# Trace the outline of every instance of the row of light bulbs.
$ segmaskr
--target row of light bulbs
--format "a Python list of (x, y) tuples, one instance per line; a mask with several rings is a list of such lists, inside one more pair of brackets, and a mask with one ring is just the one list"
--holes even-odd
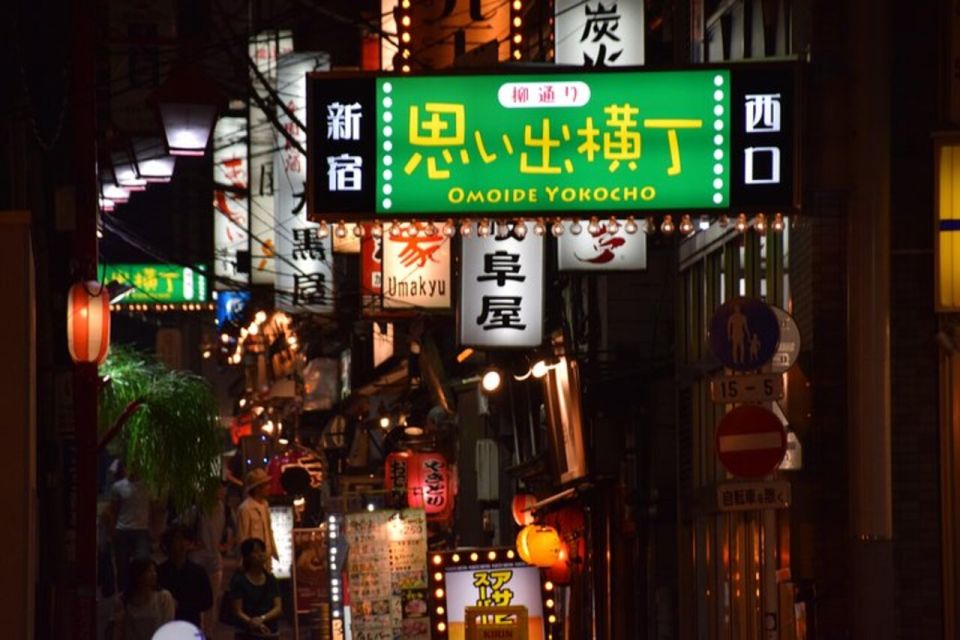
[[(706, 230), (712, 225), (708, 216), (701, 217), (695, 226), (690, 214), (683, 214), (677, 225), (672, 215), (666, 214), (658, 227), (655, 217), (650, 216), (641, 221), (645, 232), (652, 235), (658, 230), (665, 235), (671, 235), (676, 231), (685, 236), (693, 234), (697, 229)], [(457, 234), (458, 226), (451, 218), (439, 224), (432, 221), (421, 223), (414, 220), (404, 226), (397, 219), (390, 225), (388, 235), (395, 238), (405, 236), (413, 238), (421, 234), (430, 237), (440, 233), (449, 238)], [(483, 218), (475, 224), (469, 219), (463, 219), (459, 224), (460, 236), (471, 236), (475, 228), (478, 236), (485, 237), (491, 234), (506, 235), (511, 232), (515, 237), (522, 238), (527, 232), (527, 227), (517, 221), (491, 221)], [(786, 222), (781, 213), (775, 213), (771, 219), (765, 213), (758, 213), (752, 220), (742, 212), (732, 222), (738, 232), (743, 233), (752, 227), (758, 233), (765, 234), (768, 230), (783, 232)], [(548, 229), (555, 238), (562, 235), (568, 230), (561, 219), (536, 218), (533, 222), (533, 233), (538, 236), (544, 236)], [(349, 225), (342, 220), (333, 226), (334, 236), (342, 240), (352, 233), (357, 239), (367, 235), (367, 226), (359, 223)], [(629, 216), (622, 225), (625, 233), (634, 234), (641, 228), (634, 216)], [(617, 218), (612, 216), (605, 222), (608, 233), (614, 234), (618, 232), (621, 225)], [(589, 234), (597, 234), (601, 223), (599, 218), (591, 217), (585, 227)], [(322, 238), (329, 237), (332, 226), (325, 221), (320, 221), (317, 234)], [(578, 235), (584, 231), (584, 225), (575, 217), (569, 227), (570, 234)], [(377, 222), (370, 226), (370, 235), (381, 238), (385, 231), (382, 223)], [(727, 228), (731, 223), (731, 219), (723, 213), (716, 221), (721, 228)]]
[(124, 304), (120, 307), (129, 312), (164, 311), (211, 311), (215, 309), (215, 305), (209, 304), (189, 303), (191, 304)]

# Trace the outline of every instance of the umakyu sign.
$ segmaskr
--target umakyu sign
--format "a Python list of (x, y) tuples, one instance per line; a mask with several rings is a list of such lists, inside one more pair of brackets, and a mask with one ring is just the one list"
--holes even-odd
[(760, 206), (793, 206), (794, 75), (792, 66), (652, 72), (645, 71), (563, 72), (499, 75), (396, 77), (313, 74), (308, 93), (311, 211), (315, 217), (360, 214), (381, 216), (555, 214), (649, 210), (708, 209)]

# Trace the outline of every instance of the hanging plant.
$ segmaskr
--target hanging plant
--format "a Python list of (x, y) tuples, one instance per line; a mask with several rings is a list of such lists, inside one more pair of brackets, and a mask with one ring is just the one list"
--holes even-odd
[(123, 459), (128, 468), (137, 474), (156, 498), (170, 501), (179, 513), (196, 503), (209, 508), (215, 500), (220, 476), (219, 467), (222, 444), (222, 435), (215, 398), (207, 380), (187, 372), (172, 371), (141, 353), (122, 347), (113, 350), (101, 369), (104, 376), (111, 376), (100, 395), (100, 423), (101, 443)]

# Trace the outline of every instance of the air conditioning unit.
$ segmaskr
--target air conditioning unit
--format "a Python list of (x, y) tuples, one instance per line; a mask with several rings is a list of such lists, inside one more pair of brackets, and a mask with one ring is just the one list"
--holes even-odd
[(493, 439), (479, 439), (476, 444), (476, 452), (475, 459), (477, 479), (476, 478), (477, 496), (478, 501), (497, 501), (499, 497), (499, 454), (497, 444)]

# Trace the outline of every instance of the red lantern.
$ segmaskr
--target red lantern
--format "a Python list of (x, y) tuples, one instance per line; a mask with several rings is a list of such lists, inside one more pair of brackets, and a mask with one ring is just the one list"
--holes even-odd
[(514, 496), (512, 503), (512, 514), (515, 521), (518, 526), (524, 526), (534, 524), (534, 519), (532, 507), (537, 501), (536, 497), (530, 494), (518, 494)]
[(407, 452), (391, 453), (387, 458), (385, 472), (385, 487), (389, 490), (406, 490), (408, 505), (413, 508), (423, 508), (429, 521), (447, 521), (453, 512), (455, 489), (453, 475), (447, 462), (443, 456), (437, 453)]
[(556, 562), (546, 569), (545, 575), (547, 579), (557, 584), (564, 585), (569, 584), (571, 576), (570, 557), (567, 543), (561, 538), (561, 549)]
[(95, 281), (75, 283), (68, 291), (67, 321), (68, 345), (71, 357), (75, 363), (92, 363), (101, 364), (108, 354), (110, 338), (110, 302), (107, 287)]
[(563, 550), (563, 544), (556, 529), (548, 526), (530, 525), (523, 528), (517, 536), (517, 551), (523, 561), (531, 565), (543, 568), (550, 567), (560, 560)]

